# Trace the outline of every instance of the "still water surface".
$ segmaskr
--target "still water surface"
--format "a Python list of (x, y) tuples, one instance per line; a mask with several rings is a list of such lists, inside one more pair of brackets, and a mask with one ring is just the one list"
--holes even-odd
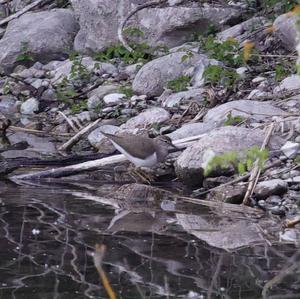
[[(107, 245), (107, 251), (102, 264), (112, 287), (118, 298), (132, 299), (143, 298), (262, 298), (263, 287), (268, 298), (300, 298), (300, 272), (298, 267), (294, 268), (291, 275), (284, 275), (266, 290), (266, 283), (281, 273), (282, 269), (289, 268), (292, 262), (298, 264), (297, 248), (291, 245), (270, 246), (266, 245), (253, 246), (232, 252), (228, 252), (221, 249), (212, 248), (183, 230), (174, 220), (174, 211), (163, 209), (150, 212), (138, 211), (132, 213), (120, 210), (112, 205), (97, 199), (96, 187), (45, 186), (21, 186), (2, 182), (0, 192), (0, 299), (13, 298), (52, 298), (76, 299), (87, 298), (108, 298), (94, 266), (92, 255), (96, 243)], [(185, 206), (179, 208), (190, 215), (200, 213), (199, 208)]]

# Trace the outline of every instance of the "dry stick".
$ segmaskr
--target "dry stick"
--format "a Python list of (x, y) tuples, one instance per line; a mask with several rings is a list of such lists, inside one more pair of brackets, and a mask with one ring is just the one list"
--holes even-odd
[(127, 15), (125, 19), (123, 20), (118, 28), (118, 38), (119, 40), (122, 44), (129, 52), (133, 52), (133, 50), (128, 44), (126, 40), (123, 35), (123, 30), (125, 26), (125, 25), (130, 18), (139, 11), (145, 8), (155, 6), (162, 4), (168, 0), (160, 0), (156, 1), (150, 2), (140, 5), (137, 7)]
[(11, 126), (7, 129), (15, 132), (23, 132), (31, 134), (36, 134), (45, 136), (49, 136), (58, 137), (58, 136), (65, 137), (70, 137), (71, 135), (67, 133), (55, 133), (47, 132), (39, 130), (24, 128), (15, 126)]
[(63, 112), (59, 111), (57, 112), (65, 119), (68, 124), (72, 129), (75, 133), (78, 133), (79, 130), (76, 128), (72, 121), (72, 120), (69, 119)]
[(28, 5), (21, 10), (14, 14), (9, 16), (6, 18), (0, 21), (0, 26), (1, 26), (7, 23), (16, 18), (17, 18), (25, 13), (30, 10), (42, 3), (43, 1), (48, 2), (50, 1), (48, 0), (38, 0)]
[[(248, 187), (245, 195), (243, 201), (243, 205), (248, 205), (249, 203), (249, 198), (253, 193), (255, 187), (258, 181), (261, 171), (261, 169), (258, 164), (259, 160), (257, 159), (256, 158), (253, 169), (251, 170)], [(275, 125), (273, 122), (269, 127), (269, 129), (266, 135), (262, 145), (260, 149), (260, 151), (264, 150), (270, 139)]]
[(98, 119), (92, 123), (88, 125), (80, 131), (69, 140), (61, 146), (60, 146), (58, 150), (61, 151), (65, 151), (72, 147), (75, 144), (80, 140), (82, 136), (92, 130), (102, 119), (100, 119), (102, 118)]
[(102, 245), (96, 244), (95, 249), (94, 256), (93, 256), (95, 268), (97, 269), (100, 279), (110, 299), (117, 299), (117, 298), (114, 291), (113, 290), (105, 273), (105, 272), (102, 267), (102, 263), (103, 257), (105, 253), (106, 249), (105, 245)]

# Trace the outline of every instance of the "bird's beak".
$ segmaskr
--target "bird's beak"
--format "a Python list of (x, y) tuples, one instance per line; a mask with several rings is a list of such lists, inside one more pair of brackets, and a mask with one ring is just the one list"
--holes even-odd
[(178, 151), (181, 150), (179, 148), (172, 143), (169, 145)]

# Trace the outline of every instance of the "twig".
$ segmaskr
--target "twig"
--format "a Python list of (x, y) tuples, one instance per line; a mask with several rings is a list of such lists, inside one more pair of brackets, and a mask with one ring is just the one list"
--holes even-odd
[(1, 26), (11, 21), (12, 20), (17, 18), (25, 13), (30, 10), (42, 3), (44, 1), (46, 2), (43, 4), (47, 4), (45, 3), (50, 1), (48, 0), (38, 0), (26, 6), (21, 10), (14, 14), (9, 16), (6, 18), (0, 21), (0, 26)]
[(133, 50), (128, 44), (126, 40), (123, 35), (123, 30), (125, 26), (125, 25), (130, 18), (139, 11), (149, 7), (157, 6), (166, 2), (168, 0), (157, 0), (155, 1), (149, 2), (138, 6), (127, 15), (118, 28), (118, 38), (119, 40), (126, 49), (130, 52), (134, 51)]
[(113, 290), (105, 273), (105, 272), (102, 267), (102, 262), (106, 249), (105, 245), (102, 245), (96, 244), (95, 249), (94, 256), (93, 254), (94, 264), (98, 272), (100, 279), (102, 282), (103, 286), (107, 293), (110, 299), (117, 299), (117, 298), (114, 291)]
[(223, 262), (223, 253), (221, 253), (219, 257), (215, 272), (212, 278), (210, 286), (208, 290), (207, 297), (207, 299), (211, 299), (212, 297), (212, 293), (214, 285), (215, 287), (216, 281), (217, 279), (220, 274), (221, 267)]
[(80, 131), (69, 140), (61, 146), (60, 146), (58, 150), (61, 151), (66, 151), (69, 149), (80, 140), (83, 135), (91, 131), (102, 119), (100, 118), (98, 119), (92, 123), (88, 125)]
[(72, 120), (69, 119), (63, 112), (59, 111), (58, 112), (66, 121), (75, 133), (77, 133), (79, 131), (74, 125), (72, 121)]
[[(248, 187), (245, 195), (243, 201), (243, 205), (248, 205), (249, 203), (249, 197), (253, 194), (255, 187), (257, 183), (262, 169), (259, 166), (259, 159), (256, 159), (255, 163), (254, 161), (254, 166), (252, 170), (251, 170)], [(269, 127), (269, 129), (266, 135), (262, 145), (260, 149), (260, 151), (264, 150), (270, 139), (275, 125), (273, 122)]]
[(15, 126), (11, 126), (7, 129), (16, 132), (23, 132), (31, 134), (37, 134), (45, 136), (49, 136), (58, 137), (58, 136), (65, 137), (70, 137), (70, 134), (65, 133), (55, 133), (47, 132), (39, 130), (24, 128)]
[(283, 227), (286, 228), (291, 228), (300, 223), (300, 216), (297, 216), (292, 219), (289, 219), (285, 220), (284, 224), (283, 222)]

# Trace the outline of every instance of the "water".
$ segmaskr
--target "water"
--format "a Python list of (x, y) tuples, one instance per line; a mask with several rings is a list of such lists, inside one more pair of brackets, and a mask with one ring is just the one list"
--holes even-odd
[[(110, 198), (105, 199), (111, 204), (104, 204), (96, 186), (62, 186), (51, 184), (47, 186), (20, 186), (9, 183), (1, 183), (0, 206), (0, 298), (56, 298), (72, 299), (91, 298), (108, 298), (93, 262), (92, 254), (95, 244), (105, 244), (107, 248), (103, 263), (103, 267), (117, 298), (247, 298), (262, 298), (263, 289), (266, 298), (300, 298), (300, 278), (298, 249), (291, 245), (270, 246), (266, 244), (248, 247), (232, 252), (210, 247), (182, 229), (175, 220), (174, 212), (160, 209), (150, 210), (137, 209), (133, 212), (115, 209)], [(188, 203), (175, 208), (181, 209), (179, 213), (192, 214), (206, 213), (209, 218), (214, 217), (208, 209), (203, 210)], [(286, 267), (290, 273), (279, 276)], [(274, 283), (266, 283), (274, 278)]]

